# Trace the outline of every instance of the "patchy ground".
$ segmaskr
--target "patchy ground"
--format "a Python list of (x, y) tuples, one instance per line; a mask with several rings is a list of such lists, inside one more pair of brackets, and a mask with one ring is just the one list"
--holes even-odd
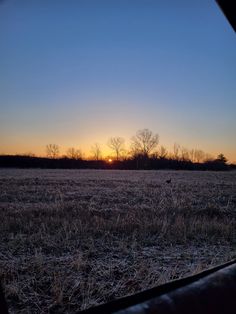
[[(11, 313), (69, 313), (149, 288), (167, 281), (192, 274), (236, 257), (236, 172), (148, 171), (74, 170), (26, 170), (0, 169), (0, 209), (1, 215), (0, 274)], [(171, 184), (165, 182), (171, 178)]]

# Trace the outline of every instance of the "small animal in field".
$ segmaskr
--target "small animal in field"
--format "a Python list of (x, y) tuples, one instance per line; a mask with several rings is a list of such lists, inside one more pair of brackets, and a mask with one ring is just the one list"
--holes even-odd
[(171, 183), (171, 179), (169, 179), (165, 181), (167, 182), (165, 183), (170, 184)]

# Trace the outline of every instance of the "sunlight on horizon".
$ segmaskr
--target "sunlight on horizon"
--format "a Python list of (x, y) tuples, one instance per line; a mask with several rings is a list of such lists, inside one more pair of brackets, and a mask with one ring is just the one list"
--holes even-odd
[(172, 153), (174, 143), (178, 143), (183, 147), (189, 149), (200, 149), (215, 157), (221, 152), (232, 162), (236, 162), (235, 125), (236, 109), (235, 105), (236, 93), (235, 85), (236, 79), (236, 49), (235, 34), (215, 2), (202, 0), (191, 4), (187, 1), (181, 0), (179, 4), (155, 0), (145, 1), (137, 0), (135, 6), (133, 1), (114, 3), (106, 0), (96, 1), (72, 1), (69, 6), (67, 1), (58, 0), (56, 5), (48, 2), (24, 0), (24, 6), (15, 0), (11, 0), (0, 3), (0, 31), (3, 47), (0, 51), (0, 110), (0, 154), (24, 154), (31, 153), (45, 157), (45, 146), (50, 143), (59, 145), (61, 155), (65, 154), (69, 147), (79, 148), (86, 157), (91, 156), (91, 146), (99, 142), (104, 157), (113, 155), (107, 144), (110, 137), (118, 136), (126, 139), (125, 147), (129, 150), (130, 138), (140, 129), (147, 128), (160, 135), (159, 147), (163, 146)]

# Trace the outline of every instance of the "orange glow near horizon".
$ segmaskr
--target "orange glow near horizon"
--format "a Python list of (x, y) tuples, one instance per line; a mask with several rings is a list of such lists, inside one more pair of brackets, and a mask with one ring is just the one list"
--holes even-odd
[[(40, 157), (46, 157), (46, 145), (55, 144), (59, 146), (59, 156), (66, 156), (69, 148), (79, 150), (83, 159), (102, 158), (107, 164), (116, 162), (116, 153), (108, 145), (110, 137), (121, 137), (125, 139), (124, 151), (129, 152), (131, 139), (138, 130), (146, 128), (159, 135), (160, 139), (157, 150), (162, 146), (173, 154), (174, 143), (178, 143), (183, 151), (201, 150), (215, 159), (221, 152), (232, 163), (236, 164), (235, 123), (236, 109), (235, 105), (236, 91), (235, 87), (236, 47), (234, 33), (217, 6), (211, 1), (197, 1), (193, 11), (192, 5), (186, 5), (183, 10), (167, 1), (162, 1), (161, 7), (157, 0), (150, 5), (142, 0), (142, 7), (133, 5), (133, 1), (121, 1), (120, 6), (104, 4), (113, 1), (104, 1), (103, 10), (97, 10), (97, 1), (74, 1), (69, 7), (64, 0), (57, 6), (55, 15), (55, 1), (25, 1), (24, 5), (18, 5), (16, 1), (3, 1), (0, 13), (1, 20), (0, 35), (3, 41), (4, 49), (0, 49), (1, 70), (0, 78), (4, 84), (0, 94), (0, 155), (34, 155)], [(197, 16), (201, 16), (202, 22), (196, 27)], [(165, 27), (168, 20), (170, 27)]]
[[(19, 141), (14, 143), (5, 143), (2, 140), (0, 155), (33, 155), (41, 157), (46, 157), (46, 146), (41, 143), (36, 143), (36, 141), (25, 141), (24, 143)], [(86, 145), (84, 140), (80, 145), (73, 145), (73, 143), (70, 145), (60, 145), (59, 143), (60, 156), (66, 155), (68, 148), (73, 147), (76, 149), (80, 149), (82, 153), (83, 158), (92, 158), (91, 148), (92, 144), (90, 145), (87, 141)], [(209, 153), (214, 159), (218, 154), (223, 153), (230, 163), (236, 163), (236, 151), (233, 149), (224, 149), (219, 150), (215, 147), (208, 151), (206, 145), (201, 145), (203, 146), (198, 148), (201, 149), (206, 153)], [(102, 154), (102, 158), (109, 163), (111, 163), (115, 160), (112, 157), (113, 153), (107, 146), (106, 141), (101, 139), (100, 144)], [(173, 145), (167, 138), (167, 141), (159, 143), (158, 150), (162, 145), (166, 148), (169, 153), (173, 152)], [(181, 142), (180, 145), (188, 149), (195, 148), (188, 145), (181, 145)], [(126, 143), (126, 149), (128, 150), (130, 142), (128, 140)], [(58, 140), (54, 142), (58, 145)], [(53, 141), (46, 143), (54, 143)], [(97, 141), (93, 140), (92, 143)]]
[[(107, 145), (109, 137), (118, 136), (125, 138), (125, 148), (128, 153), (129, 151), (131, 138), (139, 128), (138, 126), (130, 126), (130, 129), (126, 128), (121, 129), (117, 126), (112, 128), (105, 127), (97, 125), (97, 130), (92, 127), (89, 133), (89, 127), (81, 129), (84, 131), (65, 132), (63, 135), (63, 129), (57, 130), (51, 134), (45, 133), (45, 134), (29, 132), (26, 134), (19, 132), (17, 135), (12, 133), (8, 134), (5, 132), (0, 135), (0, 140), (1, 144), (0, 149), (0, 155), (4, 154), (15, 155), (17, 154), (22, 155), (31, 155), (33, 154), (40, 157), (46, 156), (46, 145), (51, 143), (59, 145), (59, 155), (63, 156), (67, 154), (68, 149), (72, 147), (81, 151), (83, 159), (93, 158), (92, 147), (96, 142), (100, 146), (102, 157), (102, 159), (110, 163), (109, 158), (113, 163), (115, 158), (114, 153)], [(200, 149), (214, 158), (222, 152), (231, 163), (236, 163), (236, 150), (229, 140), (220, 143), (213, 139), (210, 144), (205, 138), (196, 138), (182, 134), (174, 137), (172, 133), (160, 126), (159, 130), (149, 127), (154, 133), (158, 133), (160, 137), (160, 141), (157, 148), (158, 151), (162, 145), (165, 147), (169, 153), (173, 153), (173, 148), (175, 142), (189, 150), (194, 149)]]

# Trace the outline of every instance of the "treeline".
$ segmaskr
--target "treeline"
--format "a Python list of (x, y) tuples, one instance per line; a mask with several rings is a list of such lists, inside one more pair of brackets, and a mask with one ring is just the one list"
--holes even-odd
[(115, 160), (111, 162), (104, 160), (90, 160), (63, 158), (50, 158), (26, 156), (8, 155), (2, 155), (0, 158), (0, 167), (10, 168), (8, 167), (23, 168), (30, 168), (53, 169), (112, 169), (135, 170), (143, 169), (148, 170), (168, 169), (183, 170), (225, 170), (236, 169), (236, 165), (229, 165), (223, 160), (219, 158), (201, 163), (195, 163), (191, 161), (172, 159), (166, 158), (150, 157), (138, 156), (121, 160)]
[(164, 146), (159, 146), (159, 136), (148, 129), (136, 131), (136, 135), (131, 138), (129, 149), (126, 149), (125, 143), (125, 139), (121, 137), (112, 137), (108, 140), (107, 145), (111, 151), (112, 157), (103, 158), (101, 148), (98, 142), (91, 147), (91, 158), (84, 158), (80, 149), (72, 147), (68, 149), (66, 155), (60, 156), (60, 147), (56, 144), (50, 144), (46, 145), (46, 157), (39, 157), (32, 154), (30, 155), (0, 156), (0, 167), (40, 168), (83, 169), (89, 168), (96, 169), (178, 169), (201, 170), (225, 170), (234, 168), (236, 166), (227, 164), (227, 160), (223, 154), (219, 154), (217, 158), (213, 158), (209, 155), (198, 149), (187, 149), (174, 143), (173, 152), (169, 153)]
[[(195, 163), (199, 163), (208, 160), (213, 159), (210, 155), (199, 149), (188, 149), (176, 143), (174, 144), (172, 152), (169, 152), (163, 145), (159, 146), (159, 135), (154, 133), (148, 129), (144, 129), (142, 130), (138, 130), (134, 136), (130, 139), (130, 143), (127, 145), (125, 139), (121, 137), (113, 137), (109, 138), (107, 145), (110, 150), (110, 157), (104, 158), (102, 150), (100, 144), (96, 143), (91, 146), (89, 158), (86, 159), (98, 160), (107, 159), (111, 158), (113, 160), (120, 161), (125, 159), (136, 158), (137, 156), (141, 156), (147, 158), (159, 158), (179, 160), (186, 161), (191, 161)], [(60, 153), (60, 149), (59, 145), (55, 144), (47, 144), (45, 152), (47, 157), (52, 158), (60, 158), (58, 157), (73, 159), (85, 159), (83, 154), (80, 148), (75, 147), (71, 147), (67, 149), (66, 154), (62, 155)]]

